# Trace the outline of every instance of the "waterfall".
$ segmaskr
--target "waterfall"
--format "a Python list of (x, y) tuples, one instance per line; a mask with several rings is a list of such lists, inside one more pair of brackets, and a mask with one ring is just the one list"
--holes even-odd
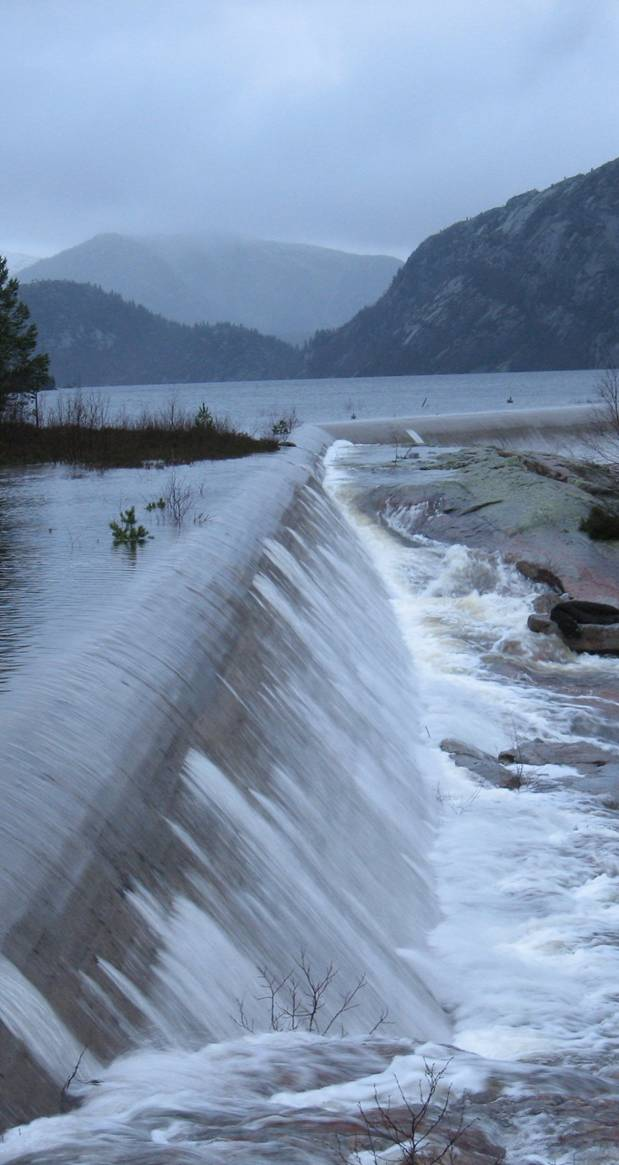
[(80, 651), (42, 669), (27, 698), (9, 701), (4, 723), (0, 962), (1, 1071), (6, 1081), (0, 1116), (8, 1124), (58, 1109), (59, 1095), (82, 1050), (87, 1075), (119, 1053), (149, 1043), (190, 1048), (239, 1035), (239, 1023), (268, 1029), (271, 1015), (260, 973), (282, 981), (299, 962), (315, 975), (337, 970), (320, 1022), (362, 1033), (388, 1014), (399, 1034), (445, 1040), (449, 1026), (424, 977), (426, 936), (437, 916), (426, 860), (432, 834), (432, 799), (417, 760), (416, 684), (383, 584), (355, 535), (321, 486), (321, 432), (303, 430), (302, 446), (280, 455), (256, 475), (255, 488), (235, 491), (215, 522), (190, 530), (169, 553), (155, 581), (135, 588), (123, 618), (110, 627), (96, 623)]

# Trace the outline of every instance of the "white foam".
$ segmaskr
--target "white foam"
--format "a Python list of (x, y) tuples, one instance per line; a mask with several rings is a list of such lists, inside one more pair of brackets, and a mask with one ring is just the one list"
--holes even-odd
[[(495, 555), (418, 539), (407, 548), (357, 514), (349, 500), (345, 510), (389, 586), (392, 602), (415, 663), (422, 722), (426, 725), (427, 773), (433, 774), (443, 814), (434, 853), (443, 917), (433, 936), (433, 967), (443, 998), (455, 1017), (455, 1043), (486, 1057), (560, 1059), (561, 1063), (579, 1062), (599, 1071), (619, 1053), (619, 1029), (615, 1003), (619, 961), (619, 830), (616, 817), (593, 799), (560, 785), (561, 770), (544, 769), (558, 780), (513, 791), (480, 786), (437, 748), (444, 737), (457, 738), (495, 754), (521, 738), (571, 739), (572, 703), (542, 686), (521, 682), (516, 665), (514, 677), (492, 671), (493, 657), (533, 663), (541, 641), (525, 629), (534, 589)], [(557, 668), (584, 675), (601, 661), (576, 659), (556, 640), (546, 664), (550, 684)], [(345, 491), (345, 449), (330, 452), (338, 473), (326, 482), (342, 497), (351, 498), (351, 471)], [(396, 531), (402, 519), (395, 509), (389, 518)], [(616, 660), (603, 665), (616, 672)]]

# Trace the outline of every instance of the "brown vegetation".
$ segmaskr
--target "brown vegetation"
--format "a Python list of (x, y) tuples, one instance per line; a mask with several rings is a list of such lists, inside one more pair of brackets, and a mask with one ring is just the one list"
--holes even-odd
[(252, 453), (276, 451), (280, 444), (275, 438), (256, 438), (238, 430), (228, 422), (212, 418), (207, 410), (207, 423), (203, 423), (200, 412), (195, 417), (182, 412), (173, 403), (160, 413), (144, 413), (136, 418), (122, 417), (111, 422), (103, 405), (77, 397), (67, 403), (61, 401), (38, 426), (16, 415), (0, 423), (0, 466), (53, 463), (64, 463), (98, 469), (141, 466), (145, 463), (156, 462), (172, 465), (189, 463), (199, 460), (241, 457)]

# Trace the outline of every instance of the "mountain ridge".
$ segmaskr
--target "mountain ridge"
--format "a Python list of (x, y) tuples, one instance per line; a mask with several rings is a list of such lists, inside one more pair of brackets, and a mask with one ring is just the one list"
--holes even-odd
[(24, 269), (33, 265), (39, 261), (38, 257), (21, 252), (0, 249), (0, 252), (6, 260), (10, 275), (15, 276)]
[(179, 323), (234, 322), (294, 342), (303, 342), (318, 328), (337, 326), (350, 318), (359, 308), (377, 299), (401, 265), (401, 260), (388, 256), (360, 255), (312, 245), (239, 238), (228, 236), (167, 235), (133, 236), (106, 232), (20, 270), (20, 282), (60, 279), (97, 285)]

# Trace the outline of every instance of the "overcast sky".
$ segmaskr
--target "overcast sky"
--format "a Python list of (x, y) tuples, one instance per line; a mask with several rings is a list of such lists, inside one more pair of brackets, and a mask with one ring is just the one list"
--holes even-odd
[(512, 195), (594, 167), (619, 154), (619, 0), (46, 0), (0, 0), (3, 84), (0, 183), (0, 248), (46, 255), (104, 230), (137, 233), (215, 230), (407, 255), (424, 237), (458, 219), (502, 203)]

